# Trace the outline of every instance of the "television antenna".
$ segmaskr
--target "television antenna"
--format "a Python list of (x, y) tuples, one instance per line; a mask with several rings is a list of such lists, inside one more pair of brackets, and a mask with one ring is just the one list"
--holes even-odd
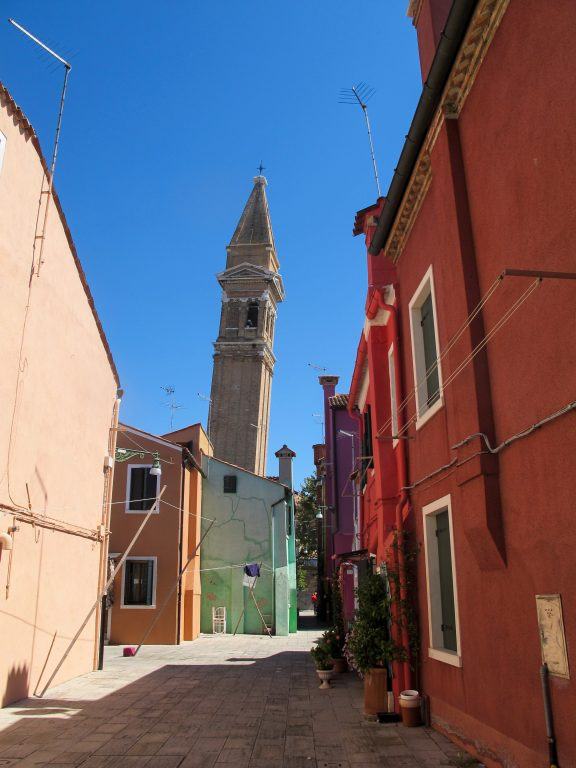
[(174, 386), (170, 385), (161, 385), (161, 388), (170, 399), (170, 401), (164, 404), (170, 409), (170, 428), (172, 431), (173, 427), (174, 415), (176, 411), (184, 408), (184, 406), (176, 403), (174, 397), (176, 391)]
[(325, 373), (328, 369), (324, 367), (308, 362), (307, 365), (311, 368), (317, 371), (323, 372)]
[(373, 171), (378, 193), (378, 197), (381, 197), (381, 191), (376, 161), (372, 135), (368, 112), (367, 103), (372, 97), (377, 90), (372, 88), (362, 81), (351, 88), (341, 89), (340, 94), (339, 103), (355, 105), (359, 105), (363, 111), (369, 142), (371, 158), (373, 166)]
[(207, 436), (210, 441), (210, 425), (211, 417), (212, 399), (208, 396), (202, 393), (197, 392), (197, 397), (202, 400), (208, 402), (207, 426)]
[(39, 241), (39, 249), (37, 265), (32, 265), (31, 275), (39, 276), (41, 266), (43, 262), (43, 254), (50, 204), (53, 197), (53, 185), (57, 159), (68, 79), (71, 71), (72, 65), (50, 48), (25, 28), (13, 19), (9, 18), (9, 23), (17, 29), (57, 61), (64, 66), (64, 76), (61, 94), (51, 161), (48, 177), (48, 189), (44, 191), (42, 182), (42, 194), (47, 196), (40, 233), (35, 236), (34, 249)]

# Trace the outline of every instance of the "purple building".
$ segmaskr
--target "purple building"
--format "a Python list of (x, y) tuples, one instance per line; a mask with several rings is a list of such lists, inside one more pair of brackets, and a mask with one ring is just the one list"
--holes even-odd
[(338, 376), (320, 376), (319, 381), (323, 389), (324, 402), (325, 448), (323, 483), (324, 516), (322, 521), (323, 537), (323, 583), (319, 592), (321, 604), (328, 591), (328, 584), (335, 588), (339, 583), (342, 594), (345, 619), (350, 620), (354, 614), (354, 589), (357, 582), (357, 570), (351, 558), (359, 546), (359, 500), (355, 495), (355, 485), (350, 476), (358, 467), (358, 459), (360, 455), (360, 446), (357, 421), (348, 414), (348, 394), (337, 394), (335, 390), (339, 380)]

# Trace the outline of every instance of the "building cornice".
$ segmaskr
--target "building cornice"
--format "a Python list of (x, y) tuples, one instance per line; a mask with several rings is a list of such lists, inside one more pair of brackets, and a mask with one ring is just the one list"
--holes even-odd
[[(446, 118), (458, 118), (463, 108), (479, 70), (507, 8), (510, 0), (479, 0), (478, 4), (471, 21), (445, 87), (438, 107), (430, 125), (394, 222), (383, 250), (386, 256), (396, 263), (401, 255), (424, 200), (432, 179), (431, 154), (441, 129)], [(410, 7), (415, 6), (419, 3), (415, 2)]]
[(411, 18), (415, 27), (418, 22), (419, 15), (421, 11), (423, 3), (423, 0), (410, 0), (407, 11), (407, 16)]

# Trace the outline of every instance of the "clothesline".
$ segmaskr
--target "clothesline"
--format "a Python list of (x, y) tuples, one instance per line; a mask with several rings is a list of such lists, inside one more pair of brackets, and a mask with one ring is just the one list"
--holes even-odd
[[(134, 499), (128, 499), (128, 498), (116, 501), (111, 502), (112, 505), (125, 504), (128, 502), (133, 502), (154, 501), (156, 497), (144, 497), (146, 498)], [(206, 516), (200, 515), (196, 513), (190, 512), (186, 512), (190, 516), (199, 517), (202, 519), (212, 522), (214, 519)], [(182, 512), (183, 510), (182, 508), (163, 499), (161, 503)], [(142, 512), (146, 512), (148, 510), (138, 510)]]
[[(231, 568), (244, 568), (247, 563), (239, 563), (241, 564), (236, 564), (216, 567), (199, 569), (197, 572), (202, 572), (218, 570), (226, 569)], [(263, 564), (261, 567), (264, 569), (272, 572), (274, 570), (270, 566)]]

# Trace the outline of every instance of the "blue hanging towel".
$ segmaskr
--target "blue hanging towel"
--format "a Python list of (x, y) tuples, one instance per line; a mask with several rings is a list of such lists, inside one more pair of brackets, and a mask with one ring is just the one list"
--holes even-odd
[(250, 564), (246, 564), (244, 568), (244, 573), (248, 576), (253, 578), (260, 576), (260, 566), (256, 563), (252, 563)]

